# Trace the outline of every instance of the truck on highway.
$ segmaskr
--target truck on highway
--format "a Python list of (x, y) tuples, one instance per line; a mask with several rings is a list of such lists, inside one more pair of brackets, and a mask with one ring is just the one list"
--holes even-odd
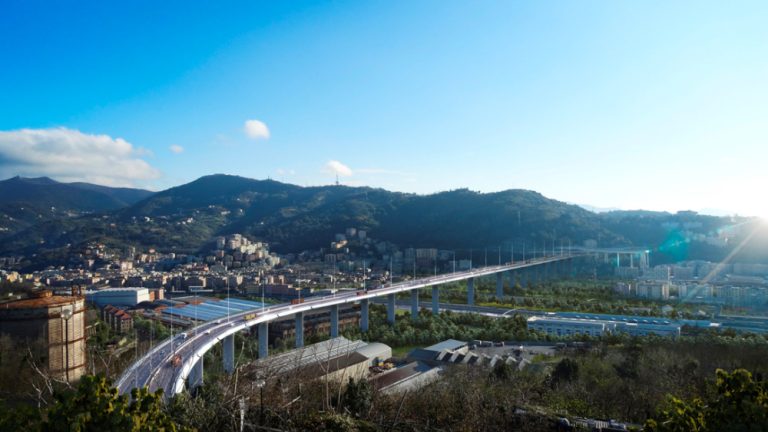
[(304, 303), (304, 299), (296, 298), (298, 299), (293, 299), (291, 300), (291, 304), (294, 305)]
[(175, 368), (181, 367), (182, 359), (180, 354), (175, 354), (171, 359), (169, 364)]
[(257, 314), (255, 313), (249, 313), (244, 316), (244, 321), (248, 321), (256, 318)]

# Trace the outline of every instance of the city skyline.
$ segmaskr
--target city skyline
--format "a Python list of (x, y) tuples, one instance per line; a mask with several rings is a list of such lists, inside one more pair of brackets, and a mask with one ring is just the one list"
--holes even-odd
[(597, 207), (677, 211), (683, 210), (768, 216), (768, 207), (749, 191), (768, 180), (760, 165), (768, 153), (762, 144), (768, 134), (760, 120), (768, 113), (766, 84), (765, 4), (744, 2), (735, 7), (710, 2), (610, 4), (591, 2), (557, 4), (476, 4), (469, 8), (458, 2), (388, 3), (233, 3), (223, 8), (182, 3), (111, 5), (95, 3), (72, 8), (31, 3), (3, 5), (0, 20), (0, 53), (9, 65), (0, 69), (0, 91), (8, 101), (0, 106), (0, 176), (49, 176), (55, 179), (159, 190), (185, 183), (207, 174), (225, 173), (305, 185), (341, 183), (423, 194), (464, 187), (485, 192), (519, 188), (535, 190), (557, 200)]

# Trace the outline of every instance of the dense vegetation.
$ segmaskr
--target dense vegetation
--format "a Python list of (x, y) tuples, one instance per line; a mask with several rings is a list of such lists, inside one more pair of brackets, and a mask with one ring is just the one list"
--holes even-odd
[(207, 378), (205, 386), (195, 395), (181, 394), (166, 405), (159, 402), (159, 395), (140, 391), (134, 393), (132, 402), (127, 396), (119, 397), (106, 379), (86, 376), (77, 389), (59, 391), (50, 404), (42, 409), (0, 406), (0, 430), (102, 430), (106, 423), (112, 431), (195, 429), (209, 431), (239, 430), (241, 415), (249, 430), (260, 424), (283, 430), (335, 430), (340, 431), (385, 430), (407, 431), (416, 430), (553, 430), (559, 416), (614, 419), (646, 425), (653, 431), (689, 431), (765, 430), (768, 425), (764, 359), (768, 351), (768, 344), (764, 338), (707, 336), (678, 343), (656, 338), (625, 339), (597, 344), (593, 349), (564, 353), (518, 370), (505, 364), (492, 369), (456, 365), (447, 369), (440, 380), (406, 393), (388, 395), (375, 392), (366, 382), (328, 383), (299, 376), (288, 376), (267, 380), (263, 397), (247, 376)]
[[(270, 242), (277, 252), (292, 252), (327, 247), (335, 234), (350, 226), (366, 230), (370, 237), (391, 242), (402, 247), (432, 247), (459, 250), (525, 242), (529, 245), (563, 241), (578, 245), (590, 238), (604, 246), (639, 245), (652, 248), (659, 260), (690, 258), (721, 259), (729, 249), (709, 246), (701, 240), (702, 236), (717, 235), (724, 229), (734, 229), (730, 237), (736, 240), (744, 237), (744, 220), (703, 216), (689, 213), (619, 212), (596, 214), (575, 206), (547, 198), (533, 191), (515, 190), (484, 194), (463, 189), (427, 195), (403, 194), (365, 187), (328, 186), (301, 187), (268, 180), (262, 181), (233, 176), (213, 175), (157, 193), (131, 205), (97, 215), (62, 217), (50, 214), (53, 204), (33, 210), (16, 201), (3, 201), (7, 211), (16, 214), (12, 221), (6, 218), (7, 231), (1, 233), (0, 255), (38, 254), (38, 261), (62, 262), (72, 252), (78, 252), (85, 242), (96, 241), (117, 247), (128, 245), (194, 253), (209, 246), (213, 236), (238, 232)], [(756, 246), (753, 240), (745, 249), (756, 256), (768, 256), (768, 250)], [(105, 196), (104, 192), (81, 188), (78, 197), (95, 193)], [(115, 191), (101, 202), (115, 203)]]

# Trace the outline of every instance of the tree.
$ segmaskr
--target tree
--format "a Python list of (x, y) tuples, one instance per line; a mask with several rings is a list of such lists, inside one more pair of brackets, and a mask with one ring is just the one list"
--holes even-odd
[(12, 407), (7, 406), (4, 401), (0, 401), (0, 431), (22, 431), (31, 432), (40, 430), (41, 419), (39, 411), (27, 405), (23, 405)]
[(718, 368), (713, 394), (706, 401), (696, 397), (689, 401), (670, 396), (671, 409), (663, 410), (656, 418), (649, 419), (646, 423), (646, 430), (654, 432), (672, 432), (693, 431), (698, 432), (721, 431), (761, 431), (768, 430), (768, 393), (765, 382), (754, 380), (750, 372), (744, 369), (737, 369), (730, 373)]
[(511, 365), (504, 361), (498, 361), (494, 367), (491, 372), (491, 377), (499, 381), (505, 382), (511, 380), (514, 370)]
[(342, 407), (346, 408), (353, 416), (359, 418), (367, 414), (368, 410), (370, 409), (373, 397), (373, 390), (370, 383), (366, 379), (355, 380), (351, 377), (349, 377), (349, 381), (344, 391), (342, 399)]
[(560, 383), (570, 382), (578, 378), (579, 372), (579, 365), (577, 361), (570, 358), (571, 357), (566, 357), (557, 364), (554, 369), (551, 376), (551, 382), (553, 386), (555, 386)]
[(111, 381), (102, 376), (83, 376), (75, 393), (57, 393), (55, 404), (49, 409), (47, 419), (42, 425), (42, 431), (75, 431), (79, 432), (96, 431), (123, 431), (138, 432), (187, 430), (177, 427), (165, 412), (162, 397), (162, 390), (151, 393), (145, 388), (133, 389), (130, 401), (127, 395), (119, 395), (117, 389), (111, 386)]

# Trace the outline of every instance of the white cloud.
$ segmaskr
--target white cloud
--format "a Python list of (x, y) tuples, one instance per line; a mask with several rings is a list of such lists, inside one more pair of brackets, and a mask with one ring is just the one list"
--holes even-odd
[(244, 125), (244, 130), (247, 136), (253, 140), (264, 139), (269, 139), (270, 135), (270, 132), (267, 126), (262, 122), (258, 120), (253, 119), (251, 120), (247, 120)]
[(184, 150), (184, 148), (182, 146), (174, 144), (175, 145), (171, 145), (169, 148), (170, 151), (176, 154), (179, 154), (183, 152)]
[(351, 168), (344, 164), (335, 160), (331, 160), (326, 163), (324, 168), (324, 172), (342, 177), (347, 177), (352, 176), (353, 173)]
[(64, 182), (82, 181), (112, 186), (134, 186), (137, 181), (153, 179), (160, 177), (160, 172), (141, 158), (146, 152), (138, 148), (121, 138), (113, 138), (107, 135), (93, 135), (66, 128), (51, 128), (49, 129), (23, 129), (11, 131), (0, 131), (0, 177), (21, 176), (48, 176)]

